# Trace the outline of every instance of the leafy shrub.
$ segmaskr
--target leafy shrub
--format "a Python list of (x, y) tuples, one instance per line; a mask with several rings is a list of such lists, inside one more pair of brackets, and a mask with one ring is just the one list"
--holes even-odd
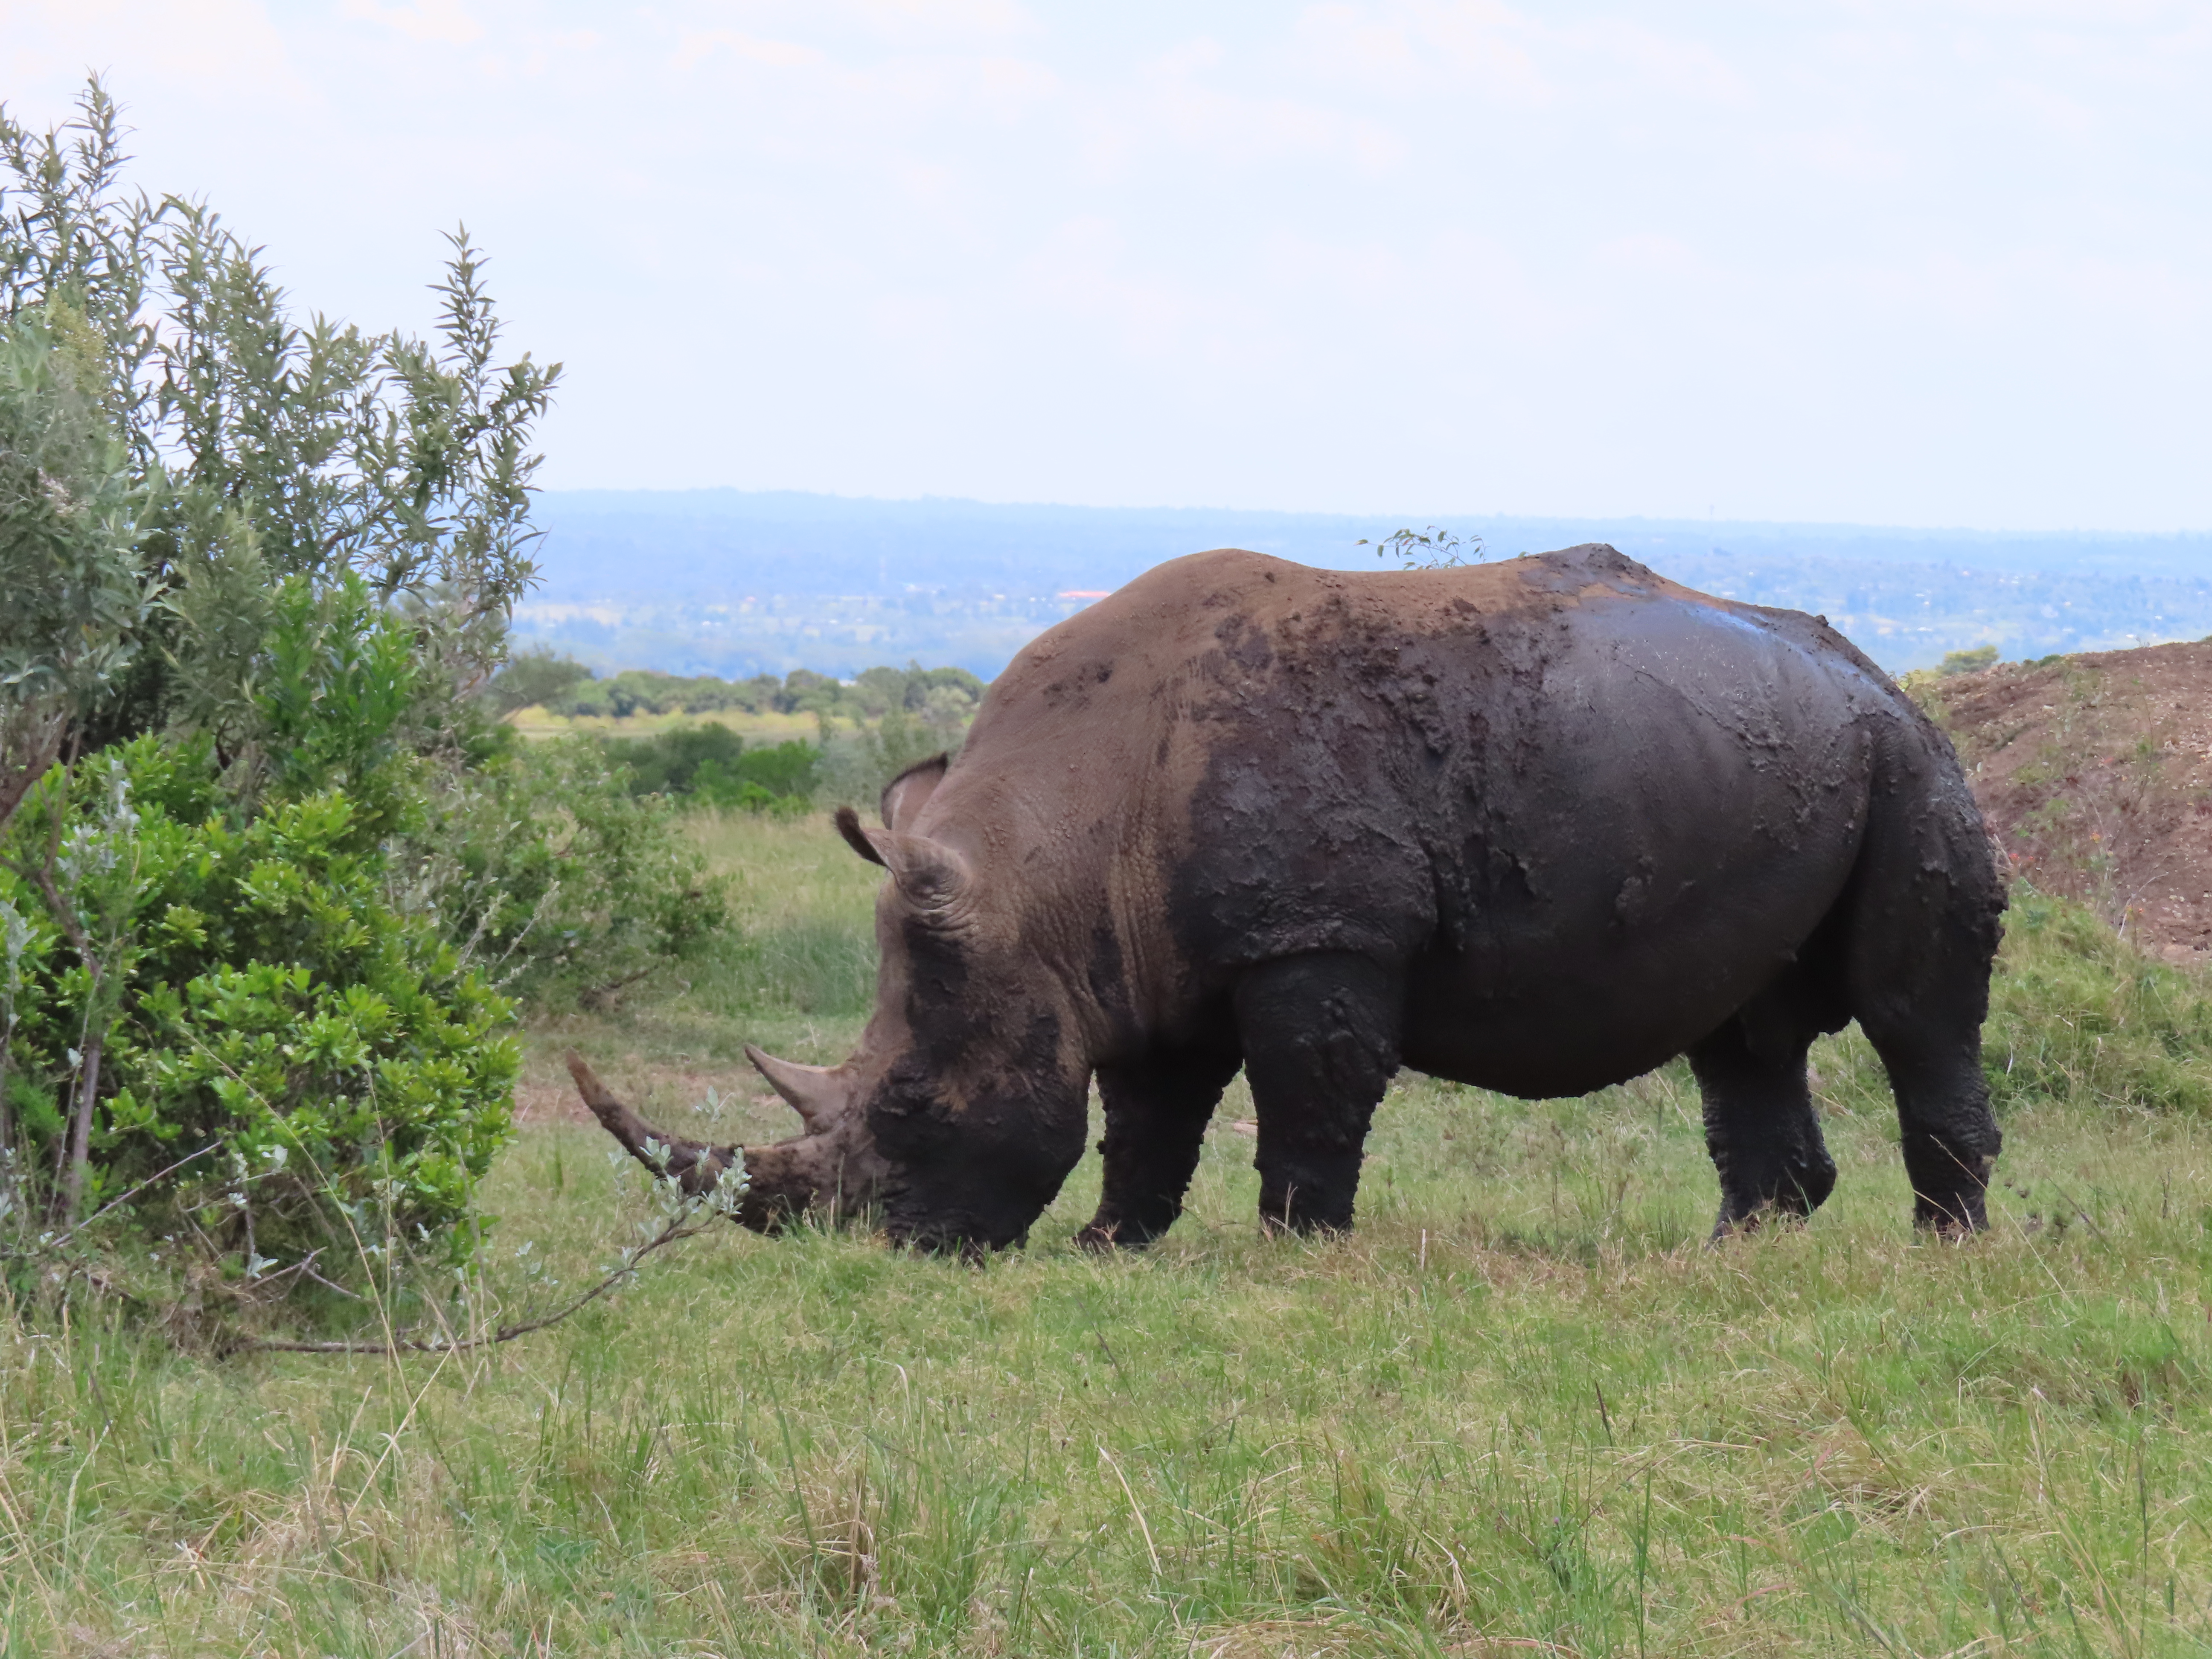
[(689, 798), (699, 804), (723, 809), (804, 812), (811, 804), (822, 752), (814, 746), (798, 741), (748, 748), (740, 735), (719, 724), (681, 726), (648, 737), (604, 739), (605, 751), (612, 762), (628, 769), (633, 793)]
[(690, 793), (702, 763), (727, 768), (745, 751), (744, 738), (726, 726), (713, 723), (697, 726), (684, 725), (651, 736), (605, 738), (604, 744), (611, 761), (627, 769), (634, 793), (678, 795)]
[(256, 687), (255, 757), (264, 785), (281, 799), (342, 788), (351, 799), (354, 836), (365, 847), (413, 824), (422, 808), (419, 758), (410, 741), (428, 676), (413, 628), (376, 605), (364, 580), (349, 572), (325, 588), (297, 576), (285, 579), (273, 590), (265, 655)]
[(749, 750), (738, 763), (738, 775), (748, 781), (757, 783), (779, 797), (806, 797), (815, 789), (821, 756), (819, 750), (800, 742), (789, 741), (773, 746)]
[(579, 737), (522, 745), (453, 781), (414, 854), (422, 902), (508, 989), (535, 1003), (602, 1005), (658, 969), (697, 957), (730, 925), (728, 895), (679, 827), (676, 802), (632, 793), (629, 771), (599, 744)]
[[(21, 1200), (31, 1173), (67, 1164), (64, 1136), (84, 1099), (88, 1158), (76, 1198), (88, 1210), (190, 1158), (174, 1182), (154, 1185), (137, 1203), (144, 1231), (194, 1241), (254, 1277), (320, 1253), (331, 1277), (362, 1266), (356, 1247), (396, 1229), (462, 1251), (470, 1194), (507, 1134), (518, 1053), (508, 1035), (513, 1010), (422, 919), (404, 916), (387, 902), (380, 860), (350, 797), (336, 788), (270, 801), (248, 816), (226, 815), (209, 743), (167, 743), (149, 735), (52, 775), (21, 815), (10, 837), (13, 868), (0, 872), (0, 922), (7, 923), (6, 1092)], [(23, 877), (46, 837), (55, 843), (79, 946)]]
[(8, 942), (0, 1144), (13, 1150), (15, 1198), (64, 1224), (182, 1162), (185, 1166), (137, 1200), (141, 1230), (238, 1261), (247, 1277), (325, 1255), (326, 1274), (364, 1265), (357, 1249), (394, 1227), (453, 1253), (465, 1249), (470, 1194), (505, 1135), (517, 1057), (507, 1035), (514, 1008), (435, 927), (439, 918), (396, 901), (389, 848), (427, 823), (425, 737), (454, 735), (416, 621), (381, 608), (362, 578), (348, 573), (326, 584), (287, 576), (259, 595), (261, 648), (250, 694), (225, 724), (236, 746), (226, 759), (214, 734), (137, 738), (50, 772), (1, 843), (0, 923)]
[(533, 706), (550, 705), (592, 676), (586, 666), (541, 647), (516, 653), (491, 678), (482, 695), (496, 714), (503, 715)]
[(692, 798), (696, 802), (719, 810), (775, 813), (793, 817), (802, 815), (811, 808), (811, 799), (805, 794), (778, 794), (773, 788), (710, 761), (699, 769)]
[(692, 778), (692, 794), (701, 803), (722, 808), (798, 814), (808, 810), (816, 787), (823, 751), (801, 742), (789, 741), (746, 750), (726, 764), (713, 759), (702, 763)]
[(1984, 645), (1976, 647), (1952, 651), (1944, 654), (1937, 672), (1941, 676), (1948, 677), (1977, 672), (1994, 665), (1999, 659), (1998, 648), (1994, 645)]

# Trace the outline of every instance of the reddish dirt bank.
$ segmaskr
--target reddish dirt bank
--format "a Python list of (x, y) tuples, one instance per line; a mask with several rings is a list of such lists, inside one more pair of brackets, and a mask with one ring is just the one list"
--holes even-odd
[(2145, 949), (2173, 962), (2212, 962), (2212, 640), (2000, 665), (1978, 673), (1937, 678), (1916, 675), (1911, 688), (1951, 732), (1977, 795), (2016, 872), (2042, 887), (2087, 901)]

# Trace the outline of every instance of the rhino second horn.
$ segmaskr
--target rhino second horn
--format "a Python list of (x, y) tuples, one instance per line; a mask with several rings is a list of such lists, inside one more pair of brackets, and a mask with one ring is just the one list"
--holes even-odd
[(847, 1103), (844, 1081), (834, 1069), (789, 1062), (769, 1054), (754, 1045), (747, 1044), (744, 1051), (749, 1060), (776, 1091), (799, 1114), (810, 1133), (820, 1133), (830, 1126), (842, 1113)]

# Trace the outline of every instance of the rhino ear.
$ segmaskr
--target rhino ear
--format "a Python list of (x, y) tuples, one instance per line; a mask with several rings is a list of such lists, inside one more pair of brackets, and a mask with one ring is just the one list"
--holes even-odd
[(926, 836), (865, 828), (850, 805), (837, 810), (835, 820), (842, 836), (860, 855), (887, 868), (904, 897), (925, 912), (943, 912), (952, 908), (968, 886), (970, 875), (964, 860), (951, 847)]
[(857, 812), (848, 805), (836, 809), (835, 822), (841, 835), (857, 854), (866, 860), (887, 867), (887, 861), (877, 845), (875, 836), (861, 824)]
[(949, 763), (949, 756), (943, 751), (906, 768), (884, 787), (879, 803), (883, 822), (887, 828), (895, 831), (906, 830), (942, 781)]

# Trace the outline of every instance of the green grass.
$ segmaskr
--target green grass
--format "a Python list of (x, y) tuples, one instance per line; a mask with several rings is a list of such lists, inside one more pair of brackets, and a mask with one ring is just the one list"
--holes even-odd
[(720, 724), (736, 732), (750, 744), (772, 744), (791, 740), (815, 741), (821, 727), (812, 714), (752, 713), (740, 709), (715, 710), (696, 714), (635, 714), (619, 717), (601, 715), (560, 716), (534, 704), (506, 717), (526, 737), (538, 738), (581, 733), (629, 737), (651, 736), (684, 725)]
[[(1389, 1655), (2170, 1655), (2211, 1649), (2212, 1125), (2193, 1108), (2206, 1079), (2202, 986), (2079, 931), (2079, 914), (2037, 900), (2018, 908), (1990, 1043), (2014, 1055), (1993, 1231), (1962, 1247), (1916, 1239), (1885, 1091), (1855, 1034), (1816, 1054), (1839, 1188), (1809, 1226), (1705, 1248), (1715, 1192), (1688, 1080), (1677, 1068), (1586, 1100), (1533, 1106), (1408, 1078), (1379, 1114), (1356, 1235), (1328, 1244), (1260, 1238), (1241, 1084), (1210, 1135), (1187, 1218), (1149, 1255), (1096, 1260), (1066, 1243), (1097, 1196), (1091, 1158), (1023, 1250), (978, 1271), (818, 1231), (772, 1241), (721, 1229), (650, 1265), (640, 1284), (563, 1326), (490, 1353), (400, 1361), (192, 1358), (112, 1318), (0, 1328), (0, 1651), (194, 1654)], [(579, 1019), (538, 1035), (532, 1085), (553, 1098), (555, 1053), (573, 1040), (675, 1124), (760, 1136), (790, 1124), (736, 1068), (747, 1036), (810, 1060), (841, 1053), (866, 1010), (872, 877), (824, 826), (734, 819), (701, 830), (740, 876), (745, 939), (687, 988), (662, 987), (622, 1021)], [(539, 1119), (497, 1167), (488, 1202), (504, 1219), (455, 1316), (476, 1321), (582, 1283), (647, 1208), (595, 1128)]]

